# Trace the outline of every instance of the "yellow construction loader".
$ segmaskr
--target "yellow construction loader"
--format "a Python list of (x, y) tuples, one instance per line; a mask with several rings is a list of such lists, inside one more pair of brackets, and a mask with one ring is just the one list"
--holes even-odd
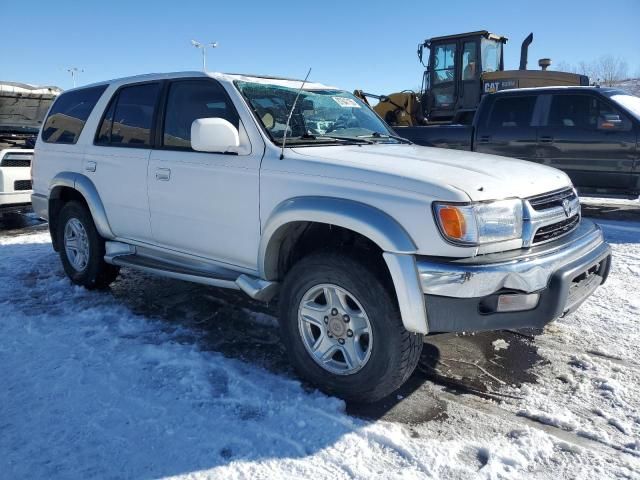
[[(355, 94), (366, 101), (367, 97), (379, 100), (374, 110), (392, 126), (409, 126), (444, 123), (471, 123), (482, 95), (504, 89), (551, 86), (566, 86), (589, 85), (589, 78), (583, 75), (548, 70), (552, 60), (545, 58), (538, 61), (541, 70), (527, 70), (528, 47), (533, 40), (533, 34), (529, 34), (522, 44), (519, 70), (504, 70), (503, 48), (508, 38), (485, 31), (467, 33), (437, 37), (426, 40), (418, 46), (418, 58), (425, 68), (420, 92), (405, 91), (384, 95), (376, 95), (357, 90)], [(425, 47), (430, 52), (425, 64), (424, 53)]]

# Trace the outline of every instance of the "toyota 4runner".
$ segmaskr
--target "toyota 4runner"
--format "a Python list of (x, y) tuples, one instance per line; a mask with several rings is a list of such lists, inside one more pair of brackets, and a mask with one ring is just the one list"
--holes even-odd
[(281, 337), (299, 374), (325, 391), (353, 401), (372, 401), (390, 394), (408, 378), (418, 362), (425, 334), (542, 326), (576, 309), (608, 276), (611, 254), (599, 227), (581, 217), (579, 200), (567, 176), (557, 169), (502, 157), (416, 146), (398, 136), (364, 103), (345, 91), (315, 83), (258, 76), (192, 73), (146, 75), (100, 83), (64, 92), (52, 106), (35, 146), (33, 206), (38, 214), (48, 219), (54, 249), (58, 251), (65, 271), (74, 283), (90, 288), (108, 287), (122, 266), (213, 286), (239, 290), (260, 301), (279, 299)]

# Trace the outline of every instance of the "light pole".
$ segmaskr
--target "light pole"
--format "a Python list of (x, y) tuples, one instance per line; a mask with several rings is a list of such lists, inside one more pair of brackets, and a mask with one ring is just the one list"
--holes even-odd
[(203, 71), (207, 72), (206, 71), (206, 47), (215, 48), (218, 46), (217, 42), (213, 42), (207, 43), (204, 44), (195, 40), (191, 40), (191, 44), (196, 48), (201, 49), (202, 53)]
[(80, 69), (76, 67), (70, 67), (66, 69), (71, 74), (74, 88), (76, 87), (76, 79), (79, 73), (85, 71), (82, 69)]

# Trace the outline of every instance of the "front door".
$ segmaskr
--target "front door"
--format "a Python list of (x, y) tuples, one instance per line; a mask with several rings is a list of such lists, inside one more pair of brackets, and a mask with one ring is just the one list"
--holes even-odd
[[(160, 146), (151, 153), (148, 175), (148, 188), (152, 231), (155, 243), (166, 248), (255, 270), (259, 239), (259, 167), (263, 150), (250, 146), (238, 114), (222, 86), (214, 79), (186, 79), (171, 82), (168, 88), (164, 115), (162, 121)], [(241, 147), (239, 154), (210, 153), (196, 152), (191, 147), (191, 124), (195, 119), (213, 117), (224, 118), (240, 129)]]
[(456, 72), (457, 44), (454, 40), (449, 43), (445, 43), (432, 46), (433, 52), (430, 68), (431, 72), (430, 115), (434, 117), (445, 116), (453, 116), (457, 105), (458, 94), (457, 89)]
[(633, 186), (631, 173), (636, 155), (636, 134), (629, 119), (611, 103), (598, 95), (587, 93), (556, 93), (552, 97), (547, 119), (539, 129), (539, 153), (545, 164), (565, 171), (576, 186), (586, 191), (604, 193), (629, 190)]
[(461, 58), (461, 85), (460, 89), (461, 93), (460, 100), (459, 109), (468, 110), (475, 110), (479, 104), (481, 92), (480, 73), (481, 75), (481, 66), (478, 60), (479, 56), (479, 41), (465, 41), (463, 44)]

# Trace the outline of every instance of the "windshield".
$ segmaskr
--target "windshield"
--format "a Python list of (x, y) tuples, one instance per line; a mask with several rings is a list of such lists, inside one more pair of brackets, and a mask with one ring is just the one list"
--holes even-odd
[(632, 95), (626, 94), (613, 94), (610, 98), (614, 101), (621, 105), (625, 108), (631, 113), (635, 116), (640, 119), (640, 97)]
[[(346, 143), (350, 140), (362, 143), (370, 143), (374, 141), (396, 142), (392, 133), (380, 118), (362, 101), (348, 92), (336, 90), (302, 90), (290, 121), (286, 140), (287, 144)], [(270, 84), (236, 81), (235, 85), (248, 101), (256, 117), (276, 144), (281, 145), (285, 132), (288, 116), (299, 89)]]
[(482, 72), (492, 72), (500, 70), (500, 63), (502, 48), (502, 43), (493, 40), (482, 38), (481, 43), (482, 65)]

